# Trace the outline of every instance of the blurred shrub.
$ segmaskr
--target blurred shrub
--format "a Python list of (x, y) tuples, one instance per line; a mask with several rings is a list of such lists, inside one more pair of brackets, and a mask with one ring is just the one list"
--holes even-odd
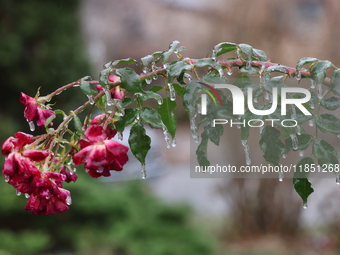
[[(89, 74), (89, 66), (78, 30), (78, 21), (77, 12), (79, 1), (75, 0), (49, 1), (37, 0), (1, 0), (0, 5), (0, 64), (1, 82), (0, 105), (0, 115), (2, 126), (0, 134), (0, 141), (4, 140), (20, 127), (24, 131), (28, 132), (28, 126), (23, 117), (24, 106), (19, 101), (21, 91), (31, 96), (35, 95), (39, 86), (42, 95), (49, 93), (61, 86)], [(77, 97), (84, 96), (75, 94), (72, 88), (63, 99), (56, 97), (51, 103), (58, 101), (58, 108), (66, 103), (76, 106)]]
[[(204, 235), (201, 229), (192, 226), (190, 221), (191, 211), (186, 207), (165, 205), (153, 196), (149, 194), (140, 182), (133, 182), (122, 185), (117, 183), (113, 185), (96, 181), (84, 173), (80, 173), (77, 183), (65, 185), (71, 192), (73, 203), (68, 211), (61, 214), (46, 216), (34, 216), (30, 212), (22, 210), (27, 199), (22, 195), (18, 198), (13, 187), (4, 183), (0, 183), (0, 194), (4, 197), (0, 201), (0, 249), (15, 254), (39, 254), (38, 250), (55, 254), (66, 252), (78, 254), (115, 254), (138, 255), (146, 254), (151, 255), (177, 255), (187, 254), (204, 255), (213, 254), (214, 246), (213, 240)], [(23, 241), (29, 234), (29, 239)]]

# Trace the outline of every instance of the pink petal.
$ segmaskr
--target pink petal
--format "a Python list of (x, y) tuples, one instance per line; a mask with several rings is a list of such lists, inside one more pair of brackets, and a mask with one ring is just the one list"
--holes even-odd
[(81, 150), (73, 156), (73, 161), (75, 166), (77, 166), (81, 164), (86, 162), (91, 152), (94, 148), (95, 147), (91, 145)]
[(91, 142), (81, 139), (79, 142), (79, 144), (81, 148), (82, 149), (83, 149), (93, 144), (89, 143)]
[(27, 150), (22, 153), (23, 156), (28, 158), (34, 161), (40, 161), (46, 158), (49, 154), (49, 152), (48, 151), (32, 150)]
[(87, 129), (85, 133), (85, 137), (92, 143), (99, 143), (106, 139), (107, 137), (105, 132), (103, 128), (103, 127), (95, 125), (90, 125)]
[(14, 148), (13, 141), (15, 139), (14, 137), (10, 137), (3, 143), (2, 148), (2, 154), (6, 156), (10, 154), (12, 151), (13, 153)]
[(91, 152), (86, 163), (85, 167), (89, 169), (93, 169), (96, 170), (103, 166), (108, 164), (107, 151), (105, 146), (104, 144), (102, 145), (98, 145), (94, 146), (94, 148)]
[(110, 73), (108, 77), (108, 80), (111, 82), (120, 82), (121, 81), (120, 77), (117, 76), (111, 73)]
[(90, 125), (98, 125), (102, 124), (107, 117), (106, 117), (105, 113), (101, 114), (100, 114), (94, 117), (91, 121)]
[[(55, 115), (56, 114), (52, 111), (47, 109), (42, 109), (39, 107), (38, 106), (37, 113), (37, 124), (39, 128), (45, 127), (44, 126), (47, 119), (48, 118), (53, 115)], [(54, 124), (50, 123), (50, 127), (51, 126)]]
[(96, 88), (98, 92), (104, 91), (103, 90), (103, 89), (101, 85), (96, 85)]
[(116, 86), (114, 89), (114, 94), (113, 98), (115, 99), (122, 100), (122, 99), (124, 96), (124, 92), (121, 91), (119, 86)]
[(13, 176), (15, 172), (16, 172), (18, 167), (16, 161), (14, 159), (14, 154), (12, 154), (8, 156), (8, 157), (5, 161), (4, 165), (3, 166), (3, 172), (2, 170), (3, 175)]

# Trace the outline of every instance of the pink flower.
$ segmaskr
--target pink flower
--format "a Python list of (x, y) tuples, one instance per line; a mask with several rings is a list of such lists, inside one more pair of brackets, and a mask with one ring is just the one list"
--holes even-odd
[[(114, 99), (122, 100), (122, 99), (124, 96), (124, 92), (121, 91), (119, 86), (118, 86), (114, 87), (114, 88), (110, 90), (111, 98)], [(98, 92), (103, 91), (103, 89), (101, 85), (96, 85), (97, 90)]]
[(14, 136), (7, 139), (2, 146), (2, 153), (7, 157), (3, 166), (3, 173), (5, 180), (19, 192), (28, 194), (30, 198), (25, 208), (35, 214), (49, 214), (66, 211), (68, 208), (67, 204), (70, 204), (70, 192), (62, 188), (63, 181), (66, 180), (67, 176), (61, 173), (46, 171), (48, 172), (41, 172), (37, 167), (38, 163), (46, 158), (50, 154), (46, 151), (28, 149), (26, 145), (33, 143), (33, 136), (18, 131)]
[(73, 156), (73, 161), (76, 166), (85, 163), (85, 171), (89, 173), (92, 177), (96, 178), (100, 176), (110, 176), (110, 170), (121, 171), (123, 168), (123, 166), (128, 160), (127, 152), (129, 148), (117, 142), (110, 140), (107, 133), (102, 126), (94, 125), (90, 125), (86, 131), (85, 136), (88, 140), (81, 139), (79, 143), (81, 150)]
[(60, 187), (58, 195), (54, 195), (54, 194), (49, 197), (43, 197), (39, 196), (31, 195), (25, 207), (25, 210), (30, 210), (33, 214), (37, 215), (42, 214), (47, 215), (54, 214), (60, 212), (64, 212), (64, 211), (69, 209), (68, 205), (70, 205), (71, 201), (70, 192), (67, 190), (61, 188)]
[[(30, 122), (34, 121), (36, 118), (38, 127), (40, 128), (44, 127), (46, 119), (55, 114), (53, 111), (46, 109), (42, 109), (36, 98), (32, 98), (21, 92), (21, 95), (20, 102), (24, 104), (26, 107), (24, 111), (24, 117)], [(50, 123), (50, 127), (54, 124)]]
[(120, 77), (115, 75), (112, 73), (110, 73), (108, 77), (108, 80), (113, 83), (116, 82), (120, 82), (121, 81)]

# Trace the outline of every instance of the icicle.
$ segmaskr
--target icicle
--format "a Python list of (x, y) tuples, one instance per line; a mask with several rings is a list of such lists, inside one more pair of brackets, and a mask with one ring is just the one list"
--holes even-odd
[(299, 151), (299, 156), (302, 157), (304, 157), (304, 151), (302, 150)]
[[(240, 121), (242, 116), (243, 115), (238, 115), (237, 117), (238, 121)], [(239, 124), (236, 125), (237, 129), (241, 129), (241, 125)]]
[(197, 110), (198, 114), (201, 114), (201, 104), (197, 104)]
[(310, 79), (310, 87), (311, 89), (315, 89), (316, 85), (316, 81), (312, 79)]
[[(152, 62), (151, 66), (152, 70), (152, 72), (155, 72), (156, 70), (155, 66), (155, 62)], [(153, 78), (152, 76), (153, 80), (157, 80), (158, 79), (158, 75), (157, 74), (153, 74)]]
[(252, 64), (251, 60), (249, 61), (247, 61), (246, 65), (246, 69), (249, 70), (251, 68)]
[(257, 103), (258, 103), (258, 97), (254, 97), (254, 102)]
[(107, 99), (107, 106), (111, 106), (113, 104), (112, 101), (111, 95), (109, 90), (107, 89), (103, 89)]
[(184, 78), (187, 78), (190, 83), (192, 80), (192, 76), (190, 74), (186, 73), (184, 73)]
[(28, 199), (30, 198), (30, 195), (27, 193), (25, 193), (25, 198)]
[(300, 81), (302, 77), (301, 78), (301, 74), (299, 70), (297, 68), (296, 71), (296, 78), (299, 82)]
[(290, 137), (292, 141), (292, 145), (294, 150), (298, 150), (298, 140), (296, 134), (290, 134)]
[(21, 195), (21, 192), (17, 190), (16, 191), (16, 195), (19, 196)]
[(4, 175), (4, 178), (5, 182), (9, 182), (10, 178), (8, 175)]
[(301, 135), (301, 126), (299, 125), (295, 126), (297, 127), (297, 135)]
[(248, 140), (241, 140), (241, 142), (244, 148), (246, 159), (246, 164), (249, 165), (251, 164), (251, 161), (249, 147), (247, 141)]
[(121, 141), (123, 140), (123, 133), (122, 132), (118, 132), (118, 140)]
[(74, 174), (75, 173), (77, 169), (75, 167), (73, 170)]
[(295, 105), (291, 105), (291, 117), (292, 119), (296, 119), (296, 112)]
[(285, 154), (286, 153), (282, 154), (282, 158), (284, 158), (284, 159), (288, 156)]
[(172, 147), (176, 147), (177, 143), (176, 142), (176, 138), (173, 138), (172, 143)]
[(269, 101), (270, 97), (268, 92), (266, 90), (265, 95), (265, 99)]
[(323, 92), (322, 83), (316, 85), (317, 87), (317, 95), (319, 99), (322, 99), (323, 97)]
[(172, 83), (168, 83), (168, 87), (170, 92), (170, 99), (171, 101), (175, 101), (176, 99), (176, 94), (173, 86)]
[(306, 203), (303, 204), (303, 209), (307, 209), (308, 208), (308, 204)]
[(168, 65), (168, 63), (165, 63), (163, 66), (164, 69), (167, 69)]
[(212, 52), (212, 57), (211, 58), (215, 60), (216, 60), (217, 54), (217, 53), (214, 49)]
[(282, 182), (284, 177), (284, 174), (281, 170), (278, 174), (279, 178), (278, 176), (280, 182)]
[(148, 72), (148, 68), (146, 67), (145, 66), (142, 70), (144, 74), (147, 74)]
[(77, 84), (73, 85), (73, 87), (79, 87), (80, 85), (81, 84)]
[(142, 164), (141, 167), (141, 171), (142, 179), (146, 179), (147, 175), (146, 171), (145, 164)]
[(158, 104), (159, 105), (163, 104), (163, 99), (161, 98), (157, 100)]
[(219, 75), (221, 78), (225, 78), (225, 74), (224, 73), (223, 68), (222, 68), (218, 70), (219, 74)]
[(113, 105), (116, 107), (119, 112), (118, 114), (121, 116), (124, 116), (125, 112), (124, 107), (123, 109), (122, 101), (117, 99), (114, 99), (113, 101)]
[(136, 118), (137, 122), (139, 119), (139, 113), (137, 113)]
[(198, 130), (195, 122), (195, 118), (191, 118), (190, 123), (192, 137), (194, 138), (196, 143), (200, 142), (199, 141), (199, 139)]
[(310, 121), (309, 119), (309, 123), (308, 121), (310, 127), (313, 127), (314, 125), (314, 120), (312, 118)]
[(66, 199), (66, 203), (67, 205), (71, 205), (72, 204), (72, 200), (70, 195), (68, 195)]
[(166, 147), (169, 149), (171, 147), (170, 143), (170, 139), (168, 131), (166, 127), (163, 127), (163, 133), (166, 144)]
[(28, 121), (30, 120), (26, 119), (29, 125), (30, 131), (33, 132), (35, 130), (35, 126), (33, 121)]
[(88, 99), (89, 99), (89, 103), (92, 105), (95, 103), (93, 97), (91, 95), (87, 95)]
[(311, 101), (309, 105), (312, 110), (313, 108), (314, 110), (315, 106)]
[(339, 185), (340, 185), (340, 173), (338, 172), (336, 172), (336, 184)]
[(232, 75), (233, 74), (232, 67), (229, 67), (229, 69), (227, 68), (228, 71), (227, 72), (228, 75)]
[(99, 168), (101, 169), (97, 169), (96, 172), (100, 174), (102, 174), (104, 170), (103, 168)]

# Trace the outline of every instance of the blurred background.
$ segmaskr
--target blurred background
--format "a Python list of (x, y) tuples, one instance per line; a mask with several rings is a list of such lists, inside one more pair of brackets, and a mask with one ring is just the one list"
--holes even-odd
[[(175, 113), (178, 119), (177, 147), (167, 150), (161, 132), (147, 130), (148, 134), (154, 137), (150, 154), (147, 160), (148, 180), (139, 182), (139, 165), (132, 161), (123, 171), (108, 179), (93, 180), (79, 168), (77, 182), (64, 186), (71, 191), (73, 203), (66, 213), (48, 216), (35, 216), (23, 210), (27, 200), (24, 196), (17, 197), (13, 187), (0, 181), (0, 255), (19, 254), (37, 254), (172, 255), (226, 254), (237, 255), (340, 254), (340, 190), (333, 179), (311, 180), (315, 191), (309, 198), (309, 208), (303, 211), (300, 199), (294, 190), (291, 179), (286, 179), (281, 183), (275, 179), (190, 179), (189, 167), (190, 159), (190, 129), (186, 114), (178, 98), (178, 108)], [(18, 131), (30, 132), (23, 115), (24, 106), (19, 102), (21, 91), (33, 97), (41, 86), (40, 92), (43, 96), (63, 85), (88, 75), (96, 79), (104, 63), (112, 60), (130, 57), (138, 59), (154, 52), (166, 50), (171, 41), (178, 40), (187, 49), (182, 55), (193, 58), (201, 58), (211, 54), (212, 48), (217, 44), (224, 41), (249, 44), (264, 51), (273, 62), (294, 67), (300, 58), (309, 56), (332, 61), (336, 66), (340, 66), (340, 15), (340, 2), (336, 0), (265, 0), (259, 1), (233, 0), (84, 0), (0, 0), (0, 73), (1, 77), (0, 110), (0, 143)], [(245, 165), (244, 152), (235, 129), (233, 135), (224, 134), (222, 150), (233, 165)], [(75, 87), (53, 99), (57, 108), (68, 110), (76, 108), (86, 97)], [(250, 142), (252, 157), (256, 163), (261, 163), (262, 154), (258, 147), (259, 134), (255, 131)], [(292, 154), (283, 163), (296, 163), (299, 159), (298, 155)], [(141, 73), (141, 67), (137, 66), (135, 70)], [(163, 82), (159, 79), (154, 84)]]

